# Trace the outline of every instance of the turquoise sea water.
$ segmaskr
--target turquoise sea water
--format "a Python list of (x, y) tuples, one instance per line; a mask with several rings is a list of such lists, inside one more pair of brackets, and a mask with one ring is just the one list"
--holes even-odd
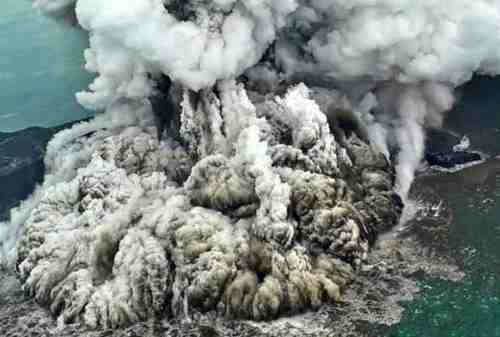
[(429, 279), (423, 279), (421, 283), (423, 290), (422, 297), (412, 302), (405, 304), (406, 310), (403, 320), (393, 328), (388, 336), (395, 337), (500, 337), (500, 192), (498, 188), (500, 184), (500, 173), (493, 177), (497, 186), (494, 191), (480, 192), (487, 187), (479, 187), (475, 190), (465, 190), (447, 193), (454, 212), (454, 217), (451, 230), (450, 244), (453, 252), (463, 263), (467, 274), (464, 280), (458, 283)]
[[(467, 169), (454, 175), (449, 175), (444, 179), (435, 179), (430, 183), (449, 204), (453, 211), (448, 243), (452, 254), (462, 266), (467, 275), (464, 280), (457, 283), (425, 278), (421, 279), (422, 295), (415, 301), (405, 304), (406, 311), (402, 321), (393, 327), (387, 337), (500, 337), (500, 158), (488, 164)], [(500, 155), (500, 79), (483, 77), (475, 79), (463, 88), (461, 98), (454, 110), (449, 113), (446, 125), (459, 134), (466, 134), (470, 137), (472, 145), (492, 155)]]
[(51, 126), (86, 117), (90, 114), (77, 104), (73, 93), (86, 88), (92, 77), (82, 69), (84, 64), (83, 51), (86, 46), (88, 39), (83, 32), (75, 28), (68, 29), (68, 25), (63, 26), (44, 17), (31, 8), (31, 0), (2, 0), (0, 7), (0, 132), (12, 131), (29, 126)]

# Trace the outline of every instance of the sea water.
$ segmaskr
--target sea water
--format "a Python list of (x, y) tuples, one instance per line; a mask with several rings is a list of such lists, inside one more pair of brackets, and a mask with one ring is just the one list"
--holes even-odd
[[(449, 250), (466, 273), (464, 280), (459, 282), (452, 282), (424, 277), (419, 281), (422, 289), (421, 296), (416, 300), (405, 304), (406, 311), (401, 322), (391, 328), (385, 337), (500, 337), (500, 158), (481, 165), (439, 178), (432, 179), (428, 185), (432, 185), (454, 211), (449, 230)], [(456, 107), (449, 113), (446, 123), (456, 133), (469, 136), (472, 148), (483, 150), (493, 156), (500, 154), (500, 78), (478, 77), (463, 88)]]
[(500, 176), (498, 172), (492, 179), (496, 182), (493, 190), (482, 184), (475, 188), (458, 190), (449, 193), (447, 197), (454, 212), (449, 242), (452, 253), (462, 262), (466, 277), (458, 283), (428, 278), (421, 279), (422, 295), (415, 301), (404, 304), (406, 310), (402, 321), (393, 327), (387, 336), (394, 337), (500, 337)]
[(86, 88), (93, 77), (83, 70), (84, 63), (83, 52), (87, 45), (88, 38), (84, 32), (68, 24), (62, 25), (41, 15), (33, 8), (30, 0), (2, 0), (0, 7), (0, 132), (13, 131), (31, 126), (53, 126), (87, 117), (91, 114), (76, 103), (74, 93)]

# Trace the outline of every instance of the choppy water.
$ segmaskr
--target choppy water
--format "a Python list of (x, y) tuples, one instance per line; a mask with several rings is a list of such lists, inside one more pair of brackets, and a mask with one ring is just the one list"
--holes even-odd
[(31, 8), (31, 0), (2, 0), (0, 7), (0, 131), (12, 131), (29, 126), (52, 126), (87, 117), (90, 113), (79, 106), (75, 100), (74, 93), (86, 88), (92, 78), (81, 69), (84, 63), (83, 52), (88, 40), (84, 33), (76, 29), (68, 29), (42, 16)]
[(452, 253), (462, 262), (466, 275), (464, 280), (457, 283), (426, 278), (421, 279), (422, 296), (415, 301), (405, 304), (406, 311), (401, 322), (393, 327), (387, 336), (396, 337), (496, 337), (500, 336), (500, 196), (499, 187), (500, 185), (500, 175), (498, 171), (491, 179), (496, 183), (492, 190), (488, 190), (487, 184), (470, 189), (462, 188), (446, 190), (447, 197), (454, 212), (449, 242)]
[[(424, 179), (428, 185), (434, 186), (437, 191), (449, 204), (453, 211), (453, 218), (451, 222), (448, 245), (451, 252), (463, 266), (466, 276), (463, 281), (456, 283), (432, 279), (424, 277), (421, 281), (422, 295), (415, 301), (405, 304), (406, 311), (401, 322), (393, 327), (386, 336), (395, 337), (500, 337), (500, 160), (493, 161), (444, 177)], [(500, 99), (498, 93), (500, 86), (500, 79), (483, 78), (476, 79), (464, 88), (461, 99), (454, 111), (450, 113), (446, 124), (455, 131), (462, 134), (467, 133), (471, 139), (472, 146), (484, 150), (492, 155), (500, 154)]]

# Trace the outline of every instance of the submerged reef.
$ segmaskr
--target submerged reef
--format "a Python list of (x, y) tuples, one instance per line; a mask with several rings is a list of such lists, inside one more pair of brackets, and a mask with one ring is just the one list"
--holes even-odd
[(403, 204), (394, 190), (395, 171), (383, 154), (378, 151), (352, 125), (345, 134), (339, 126), (332, 132), (326, 112), (335, 110), (336, 102), (323, 96), (335, 97), (334, 93), (299, 85), (289, 88), (283, 96), (264, 96), (246, 91), (242, 84), (232, 80), (219, 82), (215, 88), (193, 92), (185, 88), (181, 94), (180, 125), (177, 137), (166, 136), (160, 142), (154, 122), (93, 129), (85, 125), (77, 125), (52, 141), (59, 149), (46, 157), (47, 177), (38, 194), (38, 202), (29, 214), (17, 246), (17, 269), (27, 292), (64, 322), (80, 322), (92, 327), (116, 327), (158, 316), (184, 318), (198, 312), (214, 312), (220, 316), (258, 320), (266, 320), (303, 311), (341, 300), (343, 293), (355, 277), (355, 272), (364, 262), (378, 234), (398, 223)]

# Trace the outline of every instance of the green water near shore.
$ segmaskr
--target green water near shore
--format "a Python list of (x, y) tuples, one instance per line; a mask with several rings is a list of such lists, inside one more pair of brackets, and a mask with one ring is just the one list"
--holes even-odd
[[(500, 193), (497, 189), (488, 199), (483, 199), (484, 195), (480, 193), (476, 194), (450, 196), (451, 205), (455, 212), (450, 239), (453, 253), (458, 255), (458, 259), (463, 261), (464, 269), (466, 276), (464, 280), (458, 283), (440, 280), (424, 279), (421, 284), (423, 290), (422, 295), (418, 300), (405, 304), (406, 311), (403, 320), (393, 328), (388, 336), (397, 337), (493, 337), (500, 336), (500, 223), (499, 219), (500, 211)], [(495, 178), (500, 182), (500, 175)]]
[[(406, 310), (400, 323), (392, 327), (386, 337), (500, 337), (500, 160), (493, 160), (488, 163), (439, 178), (434, 178), (427, 182), (451, 207), (453, 215), (449, 231), (449, 240), (448, 245), (451, 253), (462, 267), (466, 274), (464, 280), (457, 282), (438, 280), (424, 277), (421, 281), (422, 293), (417, 300), (403, 304)], [(468, 134), (473, 146), (494, 155), (500, 154), (500, 99), (497, 94), (500, 87), (500, 79), (478, 78), (464, 88), (462, 99), (450, 114), (446, 125), (460, 134)]]

